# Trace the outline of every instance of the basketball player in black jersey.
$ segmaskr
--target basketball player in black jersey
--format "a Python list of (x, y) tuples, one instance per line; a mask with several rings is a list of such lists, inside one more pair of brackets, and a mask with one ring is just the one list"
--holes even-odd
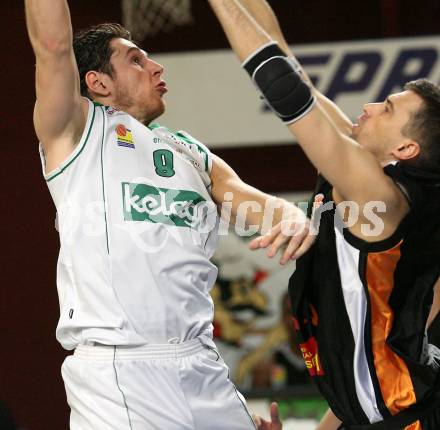
[[(265, 0), (209, 0), (232, 46), (266, 102), (295, 135), (304, 151), (321, 174), (317, 191), (325, 194), (318, 237), (313, 247), (298, 262), (297, 269), (290, 282), (293, 311), (307, 367), (331, 407), (319, 426), (319, 430), (353, 429), (360, 430), (432, 430), (440, 428), (440, 387), (438, 371), (440, 361), (438, 279), (440, 275), (440, 226), (437, 219), (440, 206), (440, 89), (426, 79), (408, 83), (402, 92), (391, 95), (381, 102), (365, 104), (356, 124), (352, 124), (337, 106), (317, 91), (291, 53), (281, 33), (277, 20)], [(377, 220), (371, 223), (372, 212)]]

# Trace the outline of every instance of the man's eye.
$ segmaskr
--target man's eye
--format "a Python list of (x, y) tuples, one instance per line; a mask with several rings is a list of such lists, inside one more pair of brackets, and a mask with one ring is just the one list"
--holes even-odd
[(133, 60), (134, 63), (141, 65), (141, 59), (138, 57), (134, 57)]

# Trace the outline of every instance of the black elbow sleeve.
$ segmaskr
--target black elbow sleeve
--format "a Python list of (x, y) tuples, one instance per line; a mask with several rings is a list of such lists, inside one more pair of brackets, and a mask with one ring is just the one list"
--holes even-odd
[(315, 98), (312, 94), (310, 87), (304, 82), (292, 63), (275, 42), (264, 46), (255, 52), (244, 62), (243, 67), (247, 71), (262, 94), (266, 102), (269, 106), (285, 123), (289, 124), (294, 122), (309, 112), (313, 107), (315, 102)]

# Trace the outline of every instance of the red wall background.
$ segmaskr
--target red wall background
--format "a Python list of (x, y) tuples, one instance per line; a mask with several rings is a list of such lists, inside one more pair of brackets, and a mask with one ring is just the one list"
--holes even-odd
[[(2, 44), (0, 74), (2, 84), (0, 115), (0, 182), (2, 190), (0, 272), (0, 327), (1, 331), (0, 364), (0, 399), (6, 402), (19, 424), (28, 430), (51, 430), (68, 428), (68, 410), (59, 369), (66, 353), (55, 340), (54, 332), (58, 317), (58, 302), (55, 281), (55, 268), (58, 250), (58, 240), (54, 225), (55, 209), (41, 175), (36, 139), (32, 125), (32, 115), (34, 100), (34, 57), (26, 36), (23, 1), (14, 0), (0, 0), (0, 39)], [(85, 26), (105, 20), (119, 21), (119, 1), (96, 2), (81, 0), (76, 0), (72, 18), (76, 26)]]

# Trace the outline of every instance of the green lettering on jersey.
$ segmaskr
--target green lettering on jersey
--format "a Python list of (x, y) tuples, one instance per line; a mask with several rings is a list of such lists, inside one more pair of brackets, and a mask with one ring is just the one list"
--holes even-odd
[(123, 182), (122, 185), (122, 192), (124, 216), (124, 221), (146, 221), (154, 223), (161, 223), (183, 227), (197, 228), (206, 216), (209, 203), (199, 194), (193, 191), (160, 188), (145, 184)]
[(160, 149), (153, 152), (153, 156), (154, 164), (156, 168), (156, 174), (160, 176), (169, 178), (175, 175), (174, 166), (173, 153), (169, 150), (164, 149)]

